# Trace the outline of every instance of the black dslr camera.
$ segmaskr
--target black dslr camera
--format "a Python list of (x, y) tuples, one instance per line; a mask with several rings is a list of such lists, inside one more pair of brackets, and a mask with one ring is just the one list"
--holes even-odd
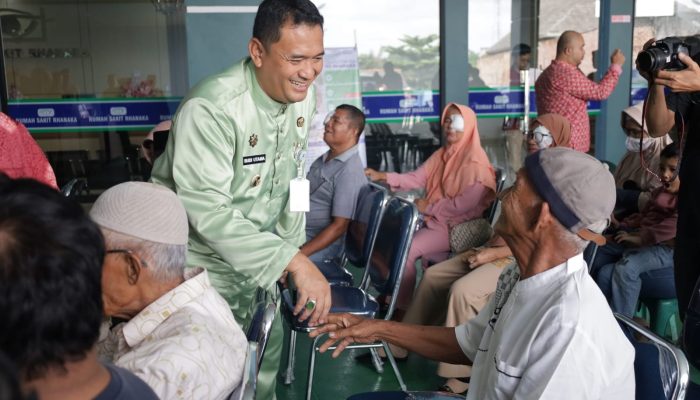
[(661, 70), (681, 70), (687, 68), (678, 57), (678, 53), (684, 53), (691, 57), (696, 63), (700, 57), (700, 36), (689, 36), (687, 37), (668, 37), (654, 42), (645, 50), (639, 53), (637, 57), (637, 65), (640, 72), (652, 73)]

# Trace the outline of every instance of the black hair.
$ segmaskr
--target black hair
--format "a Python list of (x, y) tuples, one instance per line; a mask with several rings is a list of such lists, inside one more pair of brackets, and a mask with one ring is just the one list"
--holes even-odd
[(270, 45), (280, 40), (281, 34), (280, 29), (288, 22), (295, 26), (302, 24), (313, 26), (319, 25), (322, 29), (324, 20), (317, 8), (310, 0), (264, 0), (258, 8), (254, 23), (253, 32), (253, 37), (258, 39), (266, 49)]
[(348, 112), (351, 120), (354, 125), (358, 130), (358, 138), (364, 130), (365, 126), (365, 116), (363, 112), (358, 108), (354, 106), (347, 104), (342, 104), (338, 106), (337, 105), (336, 110), (343, 110)]
[(24, 398), (22, 394), (19, 380), (17, 374), (17, 369), (2, 351), (0, 351), (0, 399), (16, 400), (20, 400)]
[(519, 56), (527, 54), (531, 54), (531, 48), (529, 45), (522, 43), (516, 45), (512, 48), (511, 53), (513, 55)]
[(31, 380), (44, 376), (49, 369), (64, 367), (65, 363), (82, 360), (93, 347), (98, 339), (103, 310), (101, 294), (101, 273), (105, 250), (103, 238), (97, 225), (88, 217), (79, 204), (47, 186), (30, 179), (0, 179), (0, 290), (0, 313), (3, 327), (0, 331), (0, 348), (20, 370), (20, 379)]
[(661, 154), (660, 152), (660, 157), (663, 158), (669, 159), (670, 158), (679, 157), (679, 148), (677, 143), (673, 142), (662, 149)]

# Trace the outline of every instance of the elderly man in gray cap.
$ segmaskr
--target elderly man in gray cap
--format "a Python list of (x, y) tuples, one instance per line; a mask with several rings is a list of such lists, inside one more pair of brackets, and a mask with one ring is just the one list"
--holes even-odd
[(127, 321), (111, 328), (99, 345), (101, 357), (133, 372), (151, 386), (160, 398), (225, 399), (241, 381), (247, 343), (246, 337), (234, 318), (227, 303), (211, 285), (206, 270), (197, 268), (185, 271), (188, 225), (186, 213), (175, 193), (164, 187), (144, 182), (128, 182), (110, 188), (98, 198), (90, 212), (90, 216), (99, 226), (105, 238), (106, 248), (102, 279), (104, 307), (106, 316)]
[(505, 239), (518, 262), (505, 269), (499, 278), (495, 294), (476, 318), (458, 327), (416, 326), (381, 320), (369, 320), (349, 314), (329, 315), (329, 323), (310, 334), (314, 337), (329, 331), (330, 338), (320, 347), (323, 352), (336, 343), (335, 358), (349, 343), (385, 340), (432, 359), (455, 364), (474, 364), (467, 399), (531, 398), (536, 399), (634, 399), (635, 392), (633, 347), (620, 329), (603, 295), (589, 275), (582, 253), (589, 240), (605, 243), (601, 234), (616, 202), (614, 180), (603, 164), (588, 155), (565, 148), (550, 148), (528, 156), (513, 187), (502, 193), (502, 213), (494, 229)]

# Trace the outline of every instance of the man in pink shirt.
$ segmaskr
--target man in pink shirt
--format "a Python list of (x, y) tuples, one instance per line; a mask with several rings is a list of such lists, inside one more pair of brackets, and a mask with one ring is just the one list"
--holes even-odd
[(611, 57), (611, 65), (606, 74), (599, 83), (589, 80), (578, 67), (584, 58), (585, 54), (584, 48), (585, 44), (583, 36), (579, 32), (566, 31), (558, 38), (556, 59), (543, 72), (535, 83), (536, 102), (538, 114), (557, 113), (567, 118), (571, 124), (571, 147), (579, 151), (588, 152), (590, 148), (590, 129), (587, 111), (587, 100), (604, 100), (612, 93), (618, 81), (625, 59), (620, 49), (615, 49)]

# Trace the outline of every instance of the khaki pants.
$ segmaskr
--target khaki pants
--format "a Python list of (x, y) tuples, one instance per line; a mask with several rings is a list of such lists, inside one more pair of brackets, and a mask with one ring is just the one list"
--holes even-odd
[[(481, 266), (472, 270), (457, 256), (429, 268), (424, 275), (419, 285), (412, 303), (402, 322), (425, 325), (442, 325), (452, 327), (465, 323), (476, 316), (489, 300), (496, 287), (498, 278), (504, 268), (515, 261), (512, 257), (503, 258)], [(471, 370), (470, 366), (440, 363), (438, 369), (438, 375), (447, 378), (465, 377), (470, 376)]]

